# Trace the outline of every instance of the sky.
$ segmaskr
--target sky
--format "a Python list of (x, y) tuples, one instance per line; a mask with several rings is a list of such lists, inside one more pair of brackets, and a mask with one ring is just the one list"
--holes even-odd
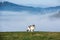
[(51, 7), (56, 6), (60, 6), (60, 0), (1, 0), (4, 1), (8, 1), (16, 4), (29, 6), (40, 7), (50, 7), (53, 6)]

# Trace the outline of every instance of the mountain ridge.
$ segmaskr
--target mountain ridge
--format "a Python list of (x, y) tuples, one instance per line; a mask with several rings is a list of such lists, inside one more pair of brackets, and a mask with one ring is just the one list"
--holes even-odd
[(52, 12), (60, 10), (60, 6), (52, 7), (44, 8), (38, 7), (34, 7), (30, 6), (18, 5), (10, 2), (4, 1), (6, 2), (1, 3), (3, 2), (0, 2), (0, 11), (23, 11), (36, 12)]

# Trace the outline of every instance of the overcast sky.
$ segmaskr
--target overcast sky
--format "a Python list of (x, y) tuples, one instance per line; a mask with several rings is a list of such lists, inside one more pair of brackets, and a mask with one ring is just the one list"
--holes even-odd
[[(4, 1), (8, 1), (14, 3), (21, 5), (31, 6), (38, 7), (45, 7), (56, 6), (60, 6), (60, 0), (4, 0)], [(3, 1), (3, 0), (2, 0), (2, 1)]]

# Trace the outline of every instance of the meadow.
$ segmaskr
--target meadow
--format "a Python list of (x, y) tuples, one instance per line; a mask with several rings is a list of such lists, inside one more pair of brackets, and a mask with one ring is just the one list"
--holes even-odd
[(0, 32), (0, 40), (60, 40), (60, 32)]

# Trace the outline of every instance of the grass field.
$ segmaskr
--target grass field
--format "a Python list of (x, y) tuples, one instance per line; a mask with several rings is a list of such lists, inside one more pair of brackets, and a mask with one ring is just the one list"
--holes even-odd
[(0, 32), (0, 40), (60, 40), (60, 32)]

